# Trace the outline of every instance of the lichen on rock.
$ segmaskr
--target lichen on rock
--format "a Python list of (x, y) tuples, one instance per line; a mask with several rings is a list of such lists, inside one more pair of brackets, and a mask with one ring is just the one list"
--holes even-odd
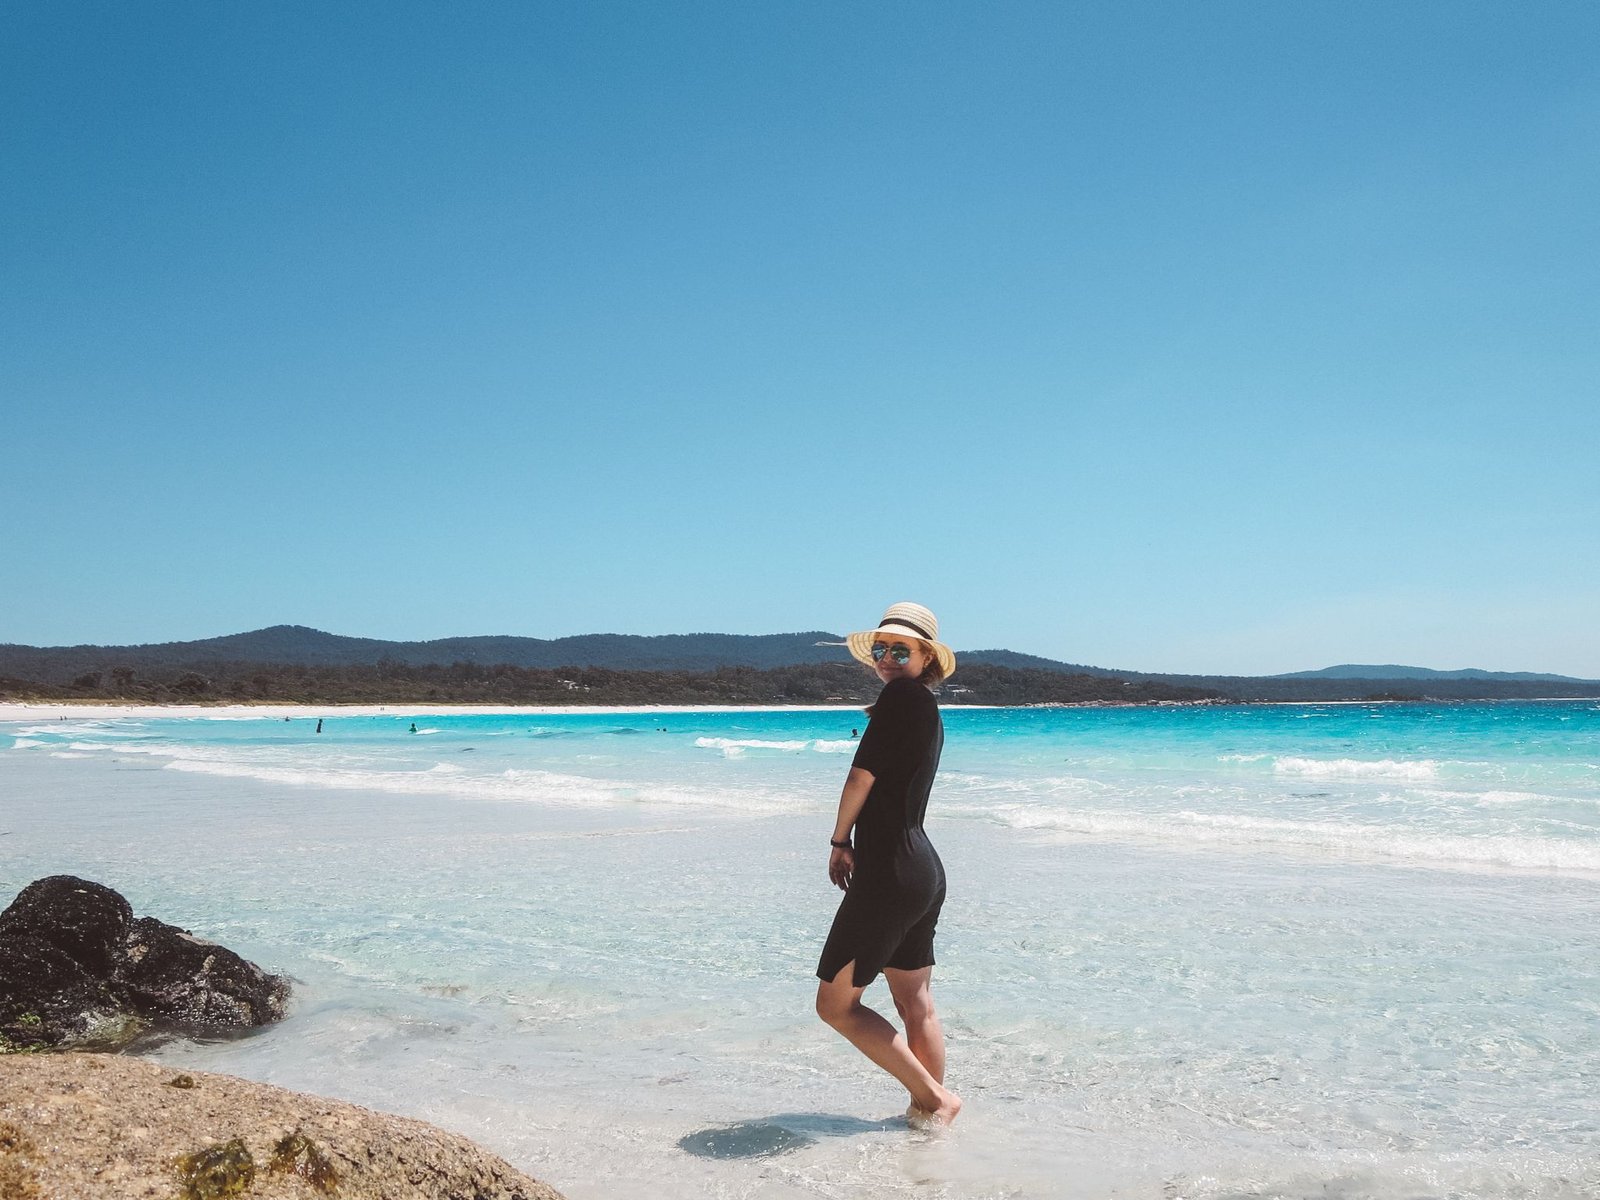
[(254, 1158), (240, 1137), (227, 1142), (211, 1145), (179, 1158), (175, 1164), (179, 1178), (181, 1200), (220, 1200), (243, 1193), (254, 1181), (256, 1173)]
[(271, 1171), (293, 1174), (303, 1178), (319, 1191), (331, 1195), (337, 1192), (338, 1173), (320, 1147), (298, 1128), (275, 1143), (270, 1166)]

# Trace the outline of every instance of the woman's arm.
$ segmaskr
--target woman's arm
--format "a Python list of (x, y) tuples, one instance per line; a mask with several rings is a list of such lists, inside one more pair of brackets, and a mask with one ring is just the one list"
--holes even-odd
[[(875, 780), (872, 773), (862, 768), (852, 767), (847, 777), (841, 796), (832, 842), (849, 841), (853, 829)], [(854, 849), (835, 847), (831, 850), (829, 862), (829, 880), (836, 886), (847, 891), (854, 866)]]

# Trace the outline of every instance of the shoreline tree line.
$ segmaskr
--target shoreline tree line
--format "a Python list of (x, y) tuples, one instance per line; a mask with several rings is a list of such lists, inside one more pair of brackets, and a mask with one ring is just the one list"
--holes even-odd
[[(541, 668), (465, 663), (416, 665), (382, 660), (370, 665), (313, 666), (261, 663), (206, 663), (142, 669), (121, 665), (90, 669), (58, 682), (0, 678), (0, 698), (16, 701), (72, 700), (141, 703), (277, 703), (378, 704), (431, 703), (528, 705), (759, 704), (869, 704), (881, 686), (874, 675), (856, 663), (809, 664), (778, 668), (724, 667), (706, 671), (628, 671), (594, 667)], [(943, 703), (996, 705), (1191, 702), (1222, 699), (1220, 693), (1201, 688), (976, 664), (965, 666), (939, 689)]]
[[(692, 634), (656, 636), (601, 634), (551, 639), (486, 635), (408, 643), (338, 635), (302, 626), (282, 625), (214, 638), (146, 645), (41, 647), (0, 644), (0, 699), (164, 703), (446, 703), (616, 705), (661, 704), (866, 704), (878, 690), (874, 675), (847, 658), (840, 637), (821, 631), (767, 635)], [(1397, 666), (1395, 679), (1330, 671), (1259, 677), (1168, 674), (1113, 670), (1000, 650), (962, 651), (957, 675), (939, 690), (945, 704), (1011, 705), (1097, 703), (1403, 701), (1455, 701), (1600, 697), (1600, 681), (1485, 672), (1425, 673)]]

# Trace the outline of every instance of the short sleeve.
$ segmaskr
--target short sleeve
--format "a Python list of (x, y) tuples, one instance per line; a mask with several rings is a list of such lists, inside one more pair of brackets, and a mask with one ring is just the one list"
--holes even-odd
[(873, 707), (870, 719), (852, 761), (852, 766), (866, 770), (876, 778), (882, 778), (897, 766), (903, 767), (911, 758), (911, 742), (915, 724), (914, 689), (921, 687), (915, 680), (896, 680), (885, 686)]

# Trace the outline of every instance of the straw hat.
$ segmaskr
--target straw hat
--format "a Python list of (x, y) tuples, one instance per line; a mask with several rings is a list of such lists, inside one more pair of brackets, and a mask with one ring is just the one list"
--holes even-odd
[(876, 629), (848, 634), (845, 644), (854, 658), (867, 665), (874, 665), (870, 650), (874, 642), (898, 636), (915, 639), (928, 645), (938, 660), (943, 676), (947, 678), (954, 673), (956, 663), (955, 655), (949, 647), (938, 640), (938, 620), (928, 608), (912, 602), (901, 602), (890, 605)]

